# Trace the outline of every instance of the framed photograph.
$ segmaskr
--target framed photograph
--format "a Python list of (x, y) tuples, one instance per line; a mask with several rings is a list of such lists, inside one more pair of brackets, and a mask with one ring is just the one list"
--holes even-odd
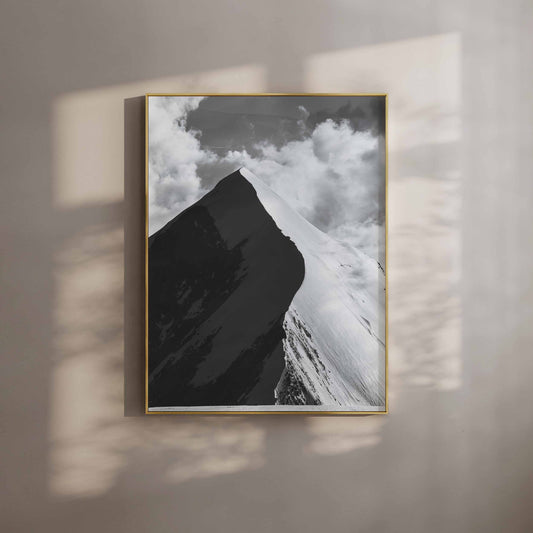
[(382, 94), (147, 94), (146, 103), (146, 414), (165, 413), (285, 413), (362, 414), (387, 412), (387, 287), (386, 275), (387, 97)]

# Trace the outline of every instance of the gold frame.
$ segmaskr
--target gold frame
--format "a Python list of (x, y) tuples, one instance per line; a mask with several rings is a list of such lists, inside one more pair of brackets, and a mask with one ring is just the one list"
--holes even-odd
[[(345, 416), (382, 415), (389, 413), (389, 395), (388, 386), (389, 382), (388, 355), (389, 342), (388, 335), (388, 203), (388, 93), (383, 93), (145, 93), (145, 232), (144, 239), (145, 259), (144, 263), (145, 271), (145, 394), (145, 415), (230, 415), (234, 416), (253, 415), (280, 415)], [(379, 96), (385, 98), (385, 410), (381, 411), (240, 411), (150, 411), (148, 407), (148, 270), (148, 211), (149, 207), (148, 184), (148, 99), (153, 96), (288, 96)]]

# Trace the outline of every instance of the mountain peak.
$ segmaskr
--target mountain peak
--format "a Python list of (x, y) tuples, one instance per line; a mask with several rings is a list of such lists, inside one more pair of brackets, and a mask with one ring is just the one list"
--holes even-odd
[(257, 191), (257, 187), (263, 188), (269, 190), (271, 190), (269, 186), (265, 182), (255, 175), (255, 174), (245, 167), (241, 167), (238, 171), (238, 173), (252, 185)]
[(247, 168), (243, 166), (238, 169), (238, 171), (241, 175), (247, 179), (249, 178), (252, 179), (258, 179), (256, 175)]

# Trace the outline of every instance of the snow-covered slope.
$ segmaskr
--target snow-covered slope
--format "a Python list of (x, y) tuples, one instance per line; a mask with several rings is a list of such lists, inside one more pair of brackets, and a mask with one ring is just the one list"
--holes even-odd
[(283, 324), (286, 334), (283, 344), (285, 355), (285, 368), (276, 388), (276, 400), (278, 404), (315, 404), (358, 408), (382, 408), (385, 404), (384, 286), (383, 273), (376, 261), (353, 248), (330, 237), (309, 223), (249, 170), (243, 168), (239, 172), (254, 188), (260, 201), (279, 229), (294, 242), (305, 261), (305, 277), (288, 310)]

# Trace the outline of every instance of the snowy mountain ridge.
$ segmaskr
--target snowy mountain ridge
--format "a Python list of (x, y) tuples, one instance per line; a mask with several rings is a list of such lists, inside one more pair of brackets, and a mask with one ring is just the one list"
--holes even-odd
[(377, 262), (355, 249), (330, 237), (308, 222), (262, 181), (247, 169), (241, 168), (239, 172), (255, 189), (258, 199), (281, 232), (292, 240), (304, 258), (305, 268), (304, 280), (288, 309), (283, 324), (286, 335), (283, 344), (285, 367), (275, 390), (276, 404), (362, 406), (385, 408), (385, 370), (384, 275)]

